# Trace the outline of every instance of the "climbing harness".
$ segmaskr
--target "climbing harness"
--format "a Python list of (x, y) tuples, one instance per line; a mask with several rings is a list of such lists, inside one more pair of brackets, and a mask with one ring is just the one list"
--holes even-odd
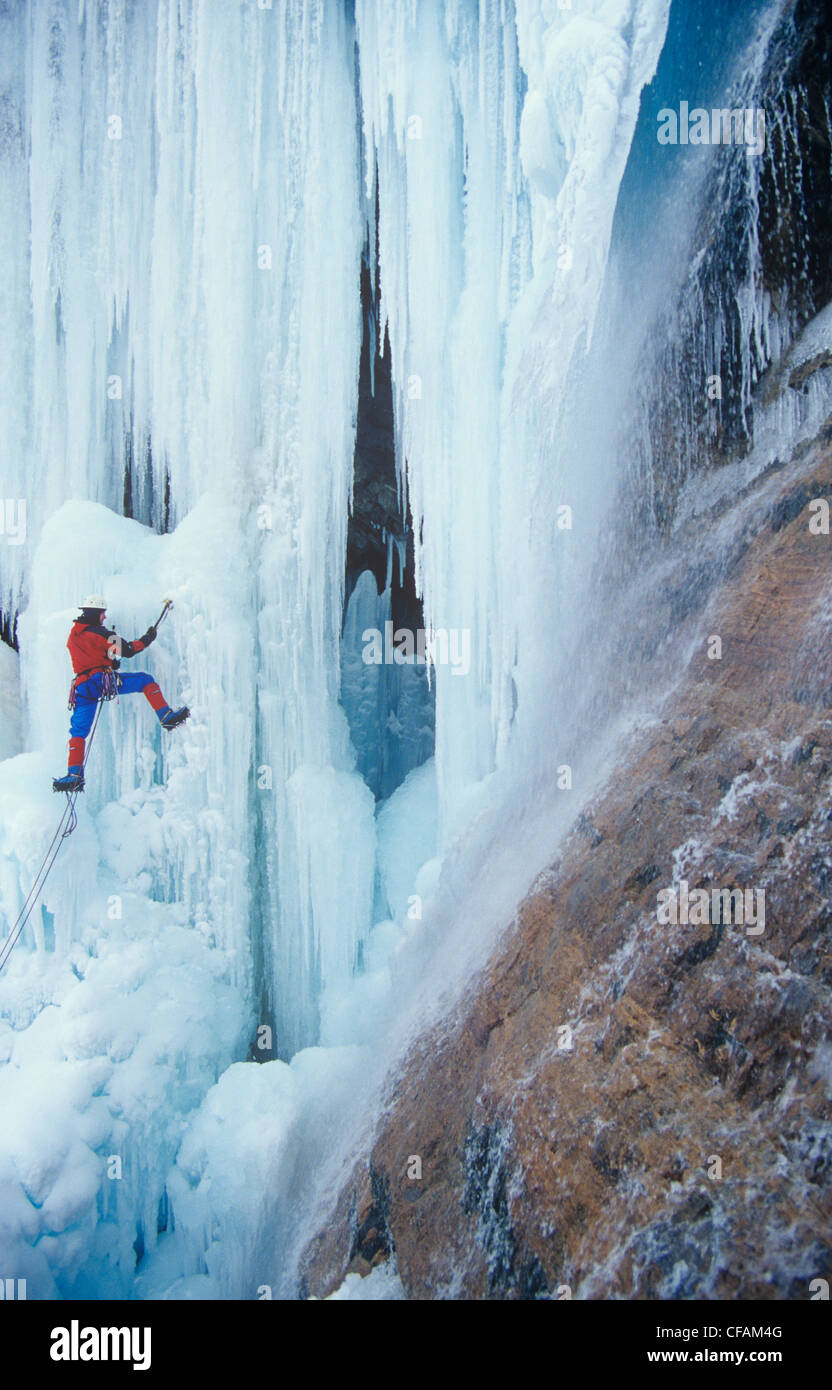
[[(77, 826), (76, 801), (82, 787), (66, 793), (66, 805), (43, 861), (16, 921), (12, 927), (9, 935), (0, 947), (0, 972), (4, 968), (35, 907), (64, 840), (68, 838)], [(101, 694), (97, 700), (97, 708), (87, 741), (82, 767), (82, 776), (87, 764), (104, 702), (117, 695), (117, 679), (113, 670), (108, 668), (103, 673)], [(168, 598), (154, 626), (158, 627), (173, 605)], [(73, 681), (70, 693), (70, 707), (74, 706), (77, 678)], [(85, 678), (92, 673), (83, 672)]]
[(101, 692), (98, 700), (107, 701), (117, 697), (118, 693), (117, 677), (113, 667), (97, 667), (78, 673), (74, 678), (70, 688), (68, 707), (72, 711), (75, 707), (77, 696), (77, 685), (82, 684), (94, 674), (99, 674), (101, 678)]

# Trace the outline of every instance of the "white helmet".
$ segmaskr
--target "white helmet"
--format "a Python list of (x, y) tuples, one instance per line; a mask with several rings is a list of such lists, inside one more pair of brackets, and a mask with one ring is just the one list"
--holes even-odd
[(105, 611), (107, 606), (105, 599), (100, 595), (88, 595), (80, 606), (84, 610), (100, 610)]

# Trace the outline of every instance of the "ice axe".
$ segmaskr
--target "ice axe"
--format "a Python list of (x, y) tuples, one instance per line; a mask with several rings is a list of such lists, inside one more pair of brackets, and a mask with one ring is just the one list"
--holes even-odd
[(166, 599), (160, 614), (153, 626), (157, 628), (166, 616), (168, 612), (173, 606), (173, 601), (169, 599)]

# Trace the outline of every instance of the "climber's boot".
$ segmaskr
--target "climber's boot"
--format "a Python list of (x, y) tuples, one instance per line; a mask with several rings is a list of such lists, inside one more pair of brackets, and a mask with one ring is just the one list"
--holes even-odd
[(172, 710), (168, 707), (166, 711), (159, 711), (159, 717), (162, 727), (168, 730), (172, 730), (187, 720), (190, 715), (190, 711), (188, 707), (182, 707), (176, 711)]
[(53, 790), (57, 792), (65, 792), (69, 793), (80, 792), (84, 790), (84, 776), (82, 767), (70, 766), (66, 775), (58, 779), (53, 779)]

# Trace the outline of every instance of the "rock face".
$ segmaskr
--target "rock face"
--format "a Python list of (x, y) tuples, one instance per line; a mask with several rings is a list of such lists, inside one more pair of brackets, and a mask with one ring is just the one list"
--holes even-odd
[[(648, 335), (638, 379), (645, 383), (645, 414), (633, 429), (628, 451), (639, 463), (640, 484), (631, 490), (638, 531), (651, 519), (665, 533), (674, 519), (680, 490), (691, 473), (704, 473), (753, 449), (767, 393), (755, 391), (762, 377), (777, 366), (780, 353), (832, 298), (832, 123), (832, 0), (792, 0), (781, 7), (760, 68), (748, 73), (731, 101), (764, 114), (765, 150), (750, 160), (739, 144), (710, 166), (687, 267), (674, 302), (665, 304), (665, 332)], [(701, 384), (709, 379), (720, 391), (710, 397)], [(640, 439), (650, 440), (644, 453)]]
[[(346, 1274), (394, 1257), (409, 1298), (808, 1299), (832, 1272), (830, 1248), (832, 909), (832, 537), (818, 533), (814, 499), (832, 497), (832, 450), (826, 438), (782, 470), (735, 566), (710, 599), (704, 632), (721, 638), (721, 658), (705, 639), (658, 721), (640, 733), (602, 795), (578, 819), (557, 863), (539, 880), (486, 972), (443, 1028), (422, 1039), (394, 1081), (370, 1151), (358, 1163), (327, 1225), (306, 1251), (302, 1293), (328, 1294)], [(734, 921), (726, 903), (703, 921), (661, 921), (658, 904), (680, 903), (683, 879), (688, 891), (748, 888), (756, 920)]]

